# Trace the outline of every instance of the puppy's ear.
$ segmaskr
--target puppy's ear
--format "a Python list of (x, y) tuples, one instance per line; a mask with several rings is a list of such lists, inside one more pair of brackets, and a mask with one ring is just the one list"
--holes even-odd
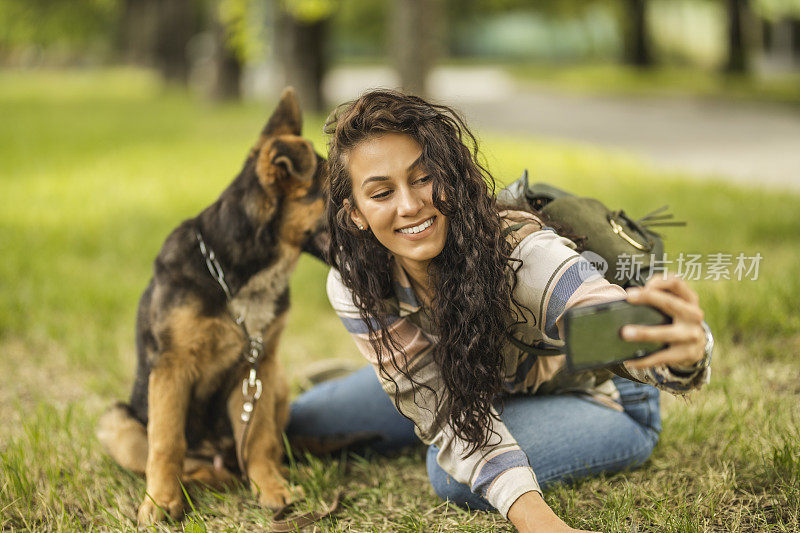
[(301, 134), (302, 122), (302, 117), (299, 105), (294, 89), (291, 87), (287, 87), (283, 90), (278, 104), (263, 129), (258, 139), (250, 152), (248, 159), (254, 157), (263, 146), (269, 137), (280, 135), (290, 134), (299, 136)]
[(256, 165), (256, 172), (261, 183), (264, 188), (287, 179), (295, 180), (310, 185), (317, 168), (317, 157), (310, 143), (302, 139), (298, 138), (294, 140), (274, 139), (264, 146), (259, 155)]
[(302, 117), (295, 91), (292, 87), (286, 87), (282, 93), (278, 105), (262, 131), (262, 135), (267, 136), (286, 134), (300, 135), (302, 126)]

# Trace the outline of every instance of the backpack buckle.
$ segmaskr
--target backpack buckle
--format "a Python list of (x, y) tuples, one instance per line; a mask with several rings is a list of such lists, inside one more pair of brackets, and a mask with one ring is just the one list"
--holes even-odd
[(649, 252), (653, 246), (652, 242), (647, 242), (644, 244), (639, 243), (626, 232), (622, 225), (615, 220), (613, 214), (609, 214), (607, 218), (611, 227), (613, 232), (618, 235), (627, 242), (636, 248), (645, 252)]

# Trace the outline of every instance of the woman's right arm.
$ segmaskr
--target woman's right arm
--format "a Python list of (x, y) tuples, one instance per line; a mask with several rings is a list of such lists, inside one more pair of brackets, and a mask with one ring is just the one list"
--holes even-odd
[(536, 533), (544, 531), (556, 533), (593, 533), (589, 531), (574, 529), (569, 526), (558, 517), (547, 504), (539, 492), (529, 492), (518, 498), (509, 510), (508, 518), (520, 533), (536, 532)]

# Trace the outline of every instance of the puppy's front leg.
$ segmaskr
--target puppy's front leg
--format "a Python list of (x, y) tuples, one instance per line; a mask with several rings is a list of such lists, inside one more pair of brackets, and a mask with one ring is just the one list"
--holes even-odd
[[(258, 495), (259, 503), (271, 509), (277, 509), (289, 501), (292, 493), (281, 473), (281, 460), (283, 449), (281, 434), (283, 428), (278, 425), (286, 419), (277, 420), (276, 413), (277, 396), (285, 392), (286, 384), (278, 363), (274, 359), (266, 361), (260, 365), (258, 374), (262, 382), (262, 395), (255, 403), (246, 435), (244, 435), (245, 422), (241, 420), (242, 407), (244, 400), (241, 386), (234, 390), (228, 401), (228, 409), (236, 441), (237, 453), (243, 453), (248, 476), (252, 490)], [(242, 446), (243, 437), (245, 441)]]
[(174, 519), (180, 519), (183, 514), (183, 497), (179, 482), (181, 478), (184, 458), (186, 450), (185, 426), (191, 387), (190, 375), (184, 365), (171, 361), (167, 354), (163, 354), (159, 362), (152, 370), (149, 377), (148, 406), (148, 454), (146, 466), (146, 480), (147, 492), (138, 512), (138, 520), (140, 524), (151, 524), (164, 519), (166, 513)]

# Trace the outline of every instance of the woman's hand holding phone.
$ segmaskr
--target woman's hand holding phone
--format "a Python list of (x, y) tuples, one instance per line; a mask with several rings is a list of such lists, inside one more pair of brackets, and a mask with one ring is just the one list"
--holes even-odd
[(632, 368), (641, 369), (663, 364), (675, 366), (689, 367), (700, 361), (704, 356), (705, 334), (702, 325), (704, 314), (699, 305), (699, 297), (682, 278), (670, 274), (666, 278), (654, 277), (647, 281), (642, 288), (627, 288), (628, 296), (625, 300), (632, 304), (646, 304), (654, 307), (673, 318), (671, 324), (651, 326), (639, 325), (627, 325), (621, 331), (624, 341), (649, 341), (669, 344), (667, 348), (655, 352), (639, 359), (626, 361), (625, 365)]

